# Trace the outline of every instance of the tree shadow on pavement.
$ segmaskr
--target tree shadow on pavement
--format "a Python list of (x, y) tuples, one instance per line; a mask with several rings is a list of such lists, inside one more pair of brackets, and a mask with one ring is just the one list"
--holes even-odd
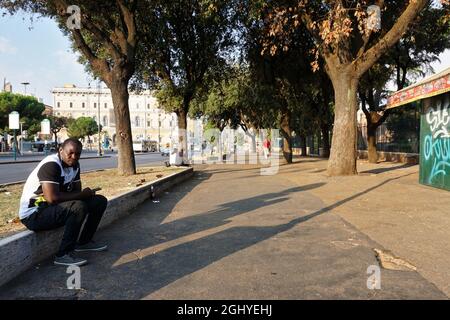
[[(161, 250), (157, 249), (151, 254), (142, 255), (138, 252), (134, 258), (112, 266), (110, 271), (112, 280), (107, 283), (96, 282), (93, 290), (101, 296), (116, 299), (139, 299), (144, 298), (175, 281), (206, 267), (219, 260), (291, 229), (299, 224), (307, 221), (330, 211), (358, 197), (404, 176), (389, 179), (347, 198), (303, 216), (298, 217), (282, 224), (267, 226), (233, 226), (210, 233), (169, 245)], [(167, 236), (163, 241), (155, 239), (152, 241), (144, 240), (140, 243), (135, 243), (121, 248), (123, 253), (129, 253), (138, 248), (153, 246), (159, 243), (182, 237), (186, 235), (221, 226), (228, 223), (224, 220), (270, 204), (276, 204), (286, 200), (286, 196), (320, 186), (320, 184), (288, 189), (278, 193), (272, 193), (228, 203), (221, 205), (218, 210), (192, 216), (157, 226), (154, 231)], [(114, 256), (118, 257), (121, 253), (117, 252)], [(123, 238), (117, 241), (127, 241)], [(94, 298), (88, 295), (84, 298)]]
[[(273, 206), (273, 213), (277, 212), (277, 205), (288, 200), (290, 196), (296, 194), (322, 186), (323, 182), (286, 189), (282, 191), (269, 193), (222, 204), (213, 210), (192, 215), (165, 223), (161, 223), (159, 217), (153, 222), (141, 223), (137, 221), (130, 225), (127, 233), (120, 233), (114, 239), (119, 245), (114, 249), (114, 253), (105, 261), (97, 261), (96, 264), (103, 265), (110, 275), (101, 282), (95, 280), (92, 273), (85, 276), (85, 281), (90, 283), (90, 290), (99, 294), (104, 298), (121, 299), (140, 299), (185, 276), (203, 268), (223, 258), (288, 230), (300, 222), (308, 220), (310, 215), (295, 219), (287, 223), (271, 226), (242, 226), (230, 225), (230, 220), (241, 215), (248, 215), (263, 207)], [(172, 206), (167, 207), (161, 206), (160, 209), (165, 212), (162, 216), (166, 216), (173, 210)], [(87, 295), (86, 299), (99, 298)], [(120, 226), (121, 230), (128, 226)], [(296, 212), (296, 207), (291, 209)]]
[(361, 175), (361, 173), (372, 174), (378, 174), (395, 170), (409, 168), (409, 167), (418, 166), (417, 164), (404, 164), (402, 165), (393, 167), (383, 168), (379, 168), (367, 170), (359, 172)]
[[(125, 225), (117, 226), (117, 231), (109, 230), (113, 236), (110, 241), (114, 243), (112, 253), (95, 261), (97, 271), (83, 273), (83, 281), (90, 284), (83, 299), (141, 299), (177, 280), (234, 253), (272, 237), (291, 228), (303, 220), (299, 218), (287, 223), (271, 226), (242, 226), (230, 225), (230, 219), (244, 215), (251, 221), (258, 218), (258, 209), (270, 210), (276, 215), (278, 205), (288, 200), (290, 196), (322, 186), (322, 182), (303, 186), (290, 188), (277, 192), (272, 192), (221, 204), (211, 210), (198, 213), (167, 222), (162, 222), (174, 209), (173, 201), (164, 201), (167, 205), (162, 204), (153, 210), (161, 212), (156, 216), (143, 213), (145, 207)], [(189, 182), (183, 186), (183, 190), (193, 190)], [(108, 273), (108, 277), (104, 277), (99, 281), (98, 274)], [(290, 211), (297, 211), (294, 207)], [(89, 292), (96, 293), (92, 296)]]
[[(234, 225), (226, 226), (231, 218), (243, 215), (268, 206), (274, 206), (274, 217), (280, 210), (276, 205), (282, 204), (291, 197), (301, 197), (303, 192), (324, 185), (320, 183), (291, 188), (225, 203), (212, 210), (184, 217), (164, 223), (165, 219), (171, 214), (178, 202), (189, 194), (202, 181), (193, 179), (172, 189), (168, 195), (161, 198), (162, 202), (153, 206), (149, 203), (132, 216), (117, 223), (106, 229), (102, 237), (111, 243), (110, 251), (106, 254), (97, 254), (93, 256), (92, 264), (82, 268), (82, 281), (85, 291), (77, 293), (77, 298), (86, 299), (141, 299), (186, 276), (206, 267), (219, 260), (291, 229), (297, 225), (323, 214), (387, 183), (406, 175), (389, 179), (352, 196), (308, 214), (292, 219), (288, 222), (274, 225)], [(21, 296), (33, 291), (53, 296), (66, 295), (68, 290), (63, 287), (68, 276), (63, 270), (55, 276), (53, 266), (47, 266), (38, 270), (32, 270), (16, 284), (23, 285), (19, 292)], [(200, 172), (197, 176), (209, 179), (210, 173)], [(301, 207), (293, 207), (294, 215), (300, 215)], [(36, 279), (38, 283), (28, 284), (32, 279)]]

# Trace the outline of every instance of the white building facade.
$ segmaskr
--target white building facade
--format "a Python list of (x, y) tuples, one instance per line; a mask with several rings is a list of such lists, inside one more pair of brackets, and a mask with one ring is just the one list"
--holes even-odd
[[(63, 87), (57, 87), (52, 90), (53, 98), (53, 116), (63, 116), (75, 119), (81, 117), (90, 117), (102, 125), (102, 134), (104, 131), (114, 147), (116, 144), (116, 124), (111, 93), (108, 88), (87, 87), (83, 88), (72, 85), (66, 85)], [(130, 93), (129, 98), (129, 107), (133, 141), (144, 139), (158, 141), (161, 146), (171, 143), (177, 138), (177, 117), (175, 113), (167, 113), (163, 110), (158, 108), (158, 103), (155, 97), (148, 90), (138, 94)], [(97, 136), (93, 138), (97, 142)]]

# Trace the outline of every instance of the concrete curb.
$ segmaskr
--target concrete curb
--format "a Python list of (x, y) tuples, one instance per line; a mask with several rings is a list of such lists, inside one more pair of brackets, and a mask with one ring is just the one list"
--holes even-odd
[[(37, 163), (43, 160), (41, 159), (39, 160), (35, 160), (17, 161), (8, 161), (4, 162), (0, 161), (0, 165), (5, 164), (14, 164), (31, 163)], [(106, 158), (111, 158), (111, 156), (99, 156), (95, 157), (92, 157), (80, 158), (80, 160), (89, 159)]]
[[(56, 252), (62, 237), (63, 228), (36, 233), (32, 231), (27, 230), (0, 240), (0, 287), (34, 265), (50, 257)], [(126, 192), (109, 199), (107, 208), (99, 227), (101, 229), (107, 226), (116, 220), (132, 214), (133, 210), (148, 199), (159, 195), (169, 188), (190, 178), (193, 174), (193, 168), (188, 168), (182, 171), (157, 180), (131, 191)]]

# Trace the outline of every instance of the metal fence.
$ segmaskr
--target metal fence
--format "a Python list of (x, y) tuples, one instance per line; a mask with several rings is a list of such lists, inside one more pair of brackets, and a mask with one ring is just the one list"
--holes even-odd
[[(420, 139), (420, 105), (416, 104), (406, 106), (406, 107), (394, 109), (383, 124), (378, 127), (376, 131), (376, 145), (378, 151), (390, 152), (413, 153), (419, 153)], [(367, 150), (368, 139), (367, 138), (367, 126), (358, 124), (358, 150)]]
[(316, 134), (312, 135), (306, 136), (306, 138), (304, 142), (303, 142), (298, 135), (291, 138), (292, 147), (295, 148), (302, 149), (300, 148), (306, 147), (308, 156), (309, 155), (317, 155), (317, 157), (320, 153), (320, 149), (323, 148), (323, 143), (321, 134)]

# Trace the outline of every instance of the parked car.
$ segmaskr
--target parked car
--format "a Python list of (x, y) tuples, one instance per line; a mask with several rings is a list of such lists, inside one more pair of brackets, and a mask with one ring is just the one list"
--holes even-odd
[(49, 142), (45, 143), (44, 141), (35, 141), (31, 143), (31, 151), (38, 152), (44, 152), (45, 150), (51, 152), (56, 152), (57, 148), (57, 144), (56, 146), (55, 142)]

